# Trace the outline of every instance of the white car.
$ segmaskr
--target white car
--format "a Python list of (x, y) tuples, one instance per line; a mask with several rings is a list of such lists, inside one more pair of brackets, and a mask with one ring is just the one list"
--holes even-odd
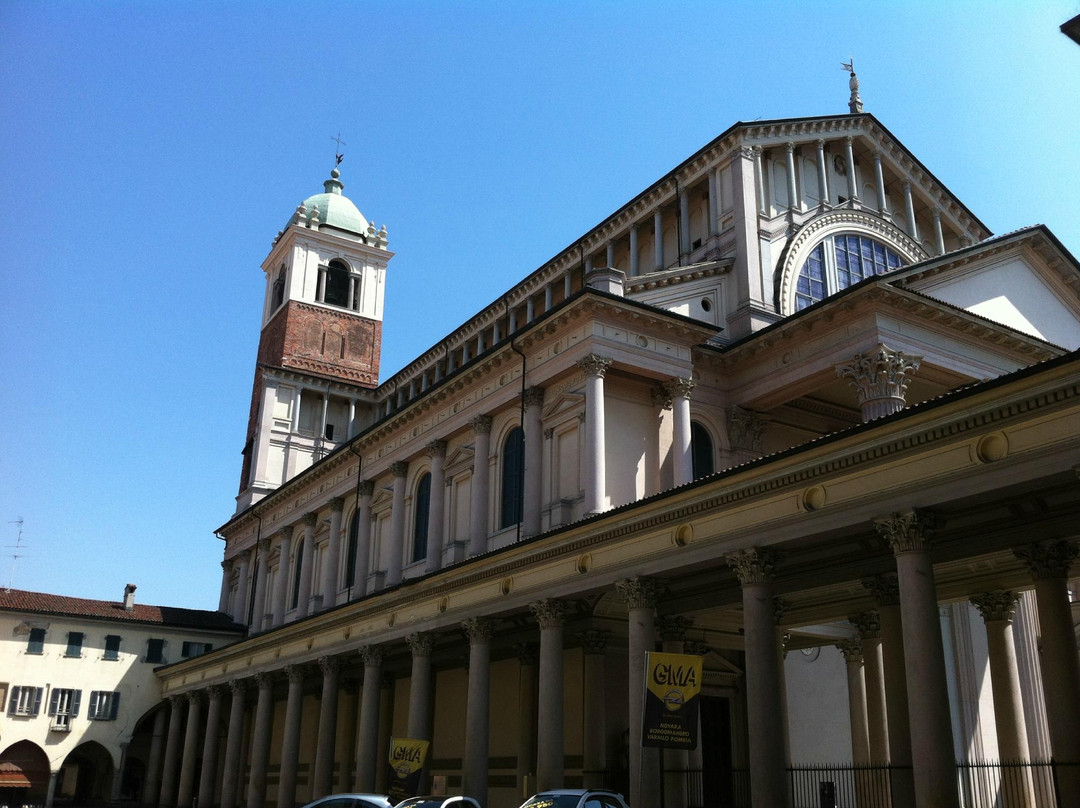
[(303, 808), (394, 808), (386, 795), (358, 793), (344, 793), (329, 795), (306, 804)]
[(419, 796), (408, 798), (398, 804), (393, 808), (480, 808), (479, 804), (475, 799), (465, 796)]
[(617, 792), (600, 789), (553, 789), (538, 793), (525, 802), (520, 808), (630, 808), (624, 798)]

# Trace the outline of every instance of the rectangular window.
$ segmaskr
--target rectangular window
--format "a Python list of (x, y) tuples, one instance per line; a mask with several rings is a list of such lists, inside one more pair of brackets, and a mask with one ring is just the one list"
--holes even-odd
[(49, 716), (53, 718), (50, 729), (57, 731), (70, 731), (72, 719), (78, 716), (81, 697), (81, 690), (62, 688), (55, 688), (51, 694), (49, 706)]
[(155, 663), (160, 664), (165, 662), (163, 651), (164, 649), (165, 639), (160, 639), (152, 638), (147, 641), (147, 651), (145, 661), (149, 663)]
[(82, 653), (82, 647), (84, 635), (82, 632), (68, 632), (68, 641), (65, 653), (65, 657), (81, 657)]
[(35, 716), (39, 714), (43, 691), (43, 687), (21, 686), (13, 686), (8, 704), (8, 714), (14, 716)]
[(212, 644), (199, 642), (188, 641), (184, 641), (182, 645), (182, 657), (187, 658), (198, 656), (208, 652), (212, 650)]
[(104, 660), (118, 660), (121, 640), (120, 635), (106, 635), (105, 640)]
[(42, 628), (32, 628), (30, 630), (26, 653), (31, 654), (42, 654), (46, 631)]
[(120, 698), (120, 692), (98, 691), (92, 691), (87, 718), (91, 720), (116, 720)]

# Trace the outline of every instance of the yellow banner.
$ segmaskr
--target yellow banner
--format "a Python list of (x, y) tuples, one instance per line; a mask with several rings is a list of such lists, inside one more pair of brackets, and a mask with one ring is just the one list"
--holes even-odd
[(703, 661), (701, 656), (650, 652), (646, 656), (646, 677), (643, 704), (642, 745), (694, 749), (697, 743), (698, 704), (702, 681)]
[(398, 800), (417, 795), (422, 771), (429, 748), (429, 742), (425, 740), (391, 738), (389, 761), (392, 776), (388, 789), (391, 796)]

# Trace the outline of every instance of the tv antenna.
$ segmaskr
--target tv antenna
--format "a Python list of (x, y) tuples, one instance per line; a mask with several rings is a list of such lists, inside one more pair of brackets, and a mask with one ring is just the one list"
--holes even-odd
[(22, 541), (22, 536), (24, 520), (21, 516), (14, 520), (10, 520), (7, 524), (14, 524), (18, 525), (17, 539), (15, 545), (7, 545), (8, 549), (12, 549), (12, 565), (8, 584), (4, 591), (10, 592), (13, 586), (15, 573), (18, 560), (23, 554), (22, 552), (24, 548)]

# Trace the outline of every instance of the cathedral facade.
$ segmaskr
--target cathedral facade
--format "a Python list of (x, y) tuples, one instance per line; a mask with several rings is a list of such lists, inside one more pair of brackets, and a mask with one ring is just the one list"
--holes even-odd
[[(836, 761), (885, 767), (892, 806), (959, 806), (957, 759), (1055, 760), (1058, 797), (1080, 800), (1080, 666), (1068, 583), (1080, 512), (1080, 266), (1041, 225), (996, 236), (871, 114), (736, 123), (389, 378), (378, 378), (383, 298), (394, 277), (388, 238), (347, 198), (338, 170), (292, 213), (265, 261), (263, 320), (236, 512), (226, 523), (220, 610), (249, 629), (245, 640), (158, 670), (164, 697), (143, 760), (159, 789), (145, 800), (165, 807), (288, 808), (336, 791), (384, 791), (390, 737), (430, 740), (426, 785), (508, 808), (540, 788), (602, 784), (625, 791), (633, 808), (791, 804), (793, 767)], [(699, 744), (691, 753), (640, 745), (644, 656), (660, 649), (705, 657)]]

